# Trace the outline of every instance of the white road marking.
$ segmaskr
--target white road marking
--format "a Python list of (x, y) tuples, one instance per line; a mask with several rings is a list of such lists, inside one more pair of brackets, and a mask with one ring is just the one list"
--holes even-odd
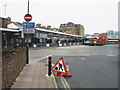
[(65, 89), (70, 90), (71, 90), (70, 86), (69, 85), (65, 79), (64, 77), (63, 79), (61, 79), (62, 82)]
[(108, 54), (105, 56), (117, 56), (119, 55), (112, 54)]
[(32, 62), (36, 62), (44, 59), (49, 57), (49, 56), (53, 56), (52, 55), (48, 55), (48, 56), (42, 58), (38, 59)]
[(85, 58), (83, 57), (81, 57), (81, 60), (85, 60)]

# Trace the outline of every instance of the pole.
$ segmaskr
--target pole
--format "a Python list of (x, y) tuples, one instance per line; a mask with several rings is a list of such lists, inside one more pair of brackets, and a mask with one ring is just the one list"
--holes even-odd
[(6, 8), (7, 4), (6, 6), (6, 0), (5, 1), (5, 5), (3, 5), (4, 7), (5, 19), (6, 17)]
[(29, 15), (29, 0), (28, 1), (28, 8), (27, 12)]
[[(28, 37), (29, 37), (27, 33), (26, 36), (27, 40), (26, 45), (26, 53), (27, 57), (26, 64), (29, 64), (29, 48)], [(28, 1), (28, 7), (27, 12), (29, 15), (29, 0)]]
[(52, 57), (48, 57), (48, 76), (51, 76), (51, 68), (52, 64), (51, 66), (52, 62)]
[(28, 37), (28, 33), (26, 36), (27, 41), (26, 44), (26, 53), (27, 57), (26, 64), (29, 64), (29, 48)]

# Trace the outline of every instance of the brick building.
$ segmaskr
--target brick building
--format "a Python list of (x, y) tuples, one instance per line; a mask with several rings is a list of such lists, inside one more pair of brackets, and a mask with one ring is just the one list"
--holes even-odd
[(6, 18), (0, 17), (0, 27), (3, 28), (7, 28), (7, 25), (11, 23), (11, 18), (10, 17)]
[(59, 28), (59, 31), (67, 33), (72, 34), (83, 36), (84, 34), (84, 29), (83, 25), (77, 24), (71, 23), (73, 22), (69, 22), (65, 24), (61, 24)]

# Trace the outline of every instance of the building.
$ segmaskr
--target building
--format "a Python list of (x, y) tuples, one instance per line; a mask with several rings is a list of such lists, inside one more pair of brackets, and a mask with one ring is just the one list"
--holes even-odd
[[(27, 52), (25, 47), (23, 48), (22, 49), (22, 44), (20, 36), (21, 36), (21, 35), (20, 31), (13, 29), (4, 28), (0, 28), (0, 47), (1, 51), (0, 56), (0, 74), (1, 72), (0, 81), (0, 90), (4, 89), (5, 88), (10, 88), (13, 84), (20, 73), (25, 65), (26, 65), (27, 57), (27, 53), (25, 52)], [(1, 83), (2, 81), (2, 85)]]
[(7, 25), (7, 28), (20, 29), (24, 28), (23, 27), (22, 23), (18, 22), (11, 22), (11, 23)]
[(120, 32), (118, 31), (116, 31), (110, 30), (106, 32), (107, 34), (108, 39), (118, 39), (120, 34)]
[[(21, 31), (21, 38), (26, 38), (24, 39), (26, 44), (27, 40), (27, 36), (28, 38), (28, 42), (30, 47), (34, 46), (36, 47), (40, 47), (45, 46), (43, 47), (50, 46), (65, 46), (70, 45), (79, 44), (79, 38), (82, 38), (78, 35), (75, 35), (61, 32), (52, 30), (50, 28), (50, 30), (47, 28), (45, 28), (45, 29), (41, 27), (41, 25), (38, 26), (33, 29), (28, 28), (30, 29), (28, 30), (27, 28), (27, 32), (25, 28), (23, 28), (22, 23), (18, 22), (12, 22), (6, 26), (10, 29), (14, 29), (20, 31)], [(34, 30), (34, 32), (32, 31), (30, 30)], [(60, 42), (59, 44), (57, 43)]]
[(11, 24), (11, 18), (10, 17), (6, 18), (0, 17), (0, 27), (3, 28), (7, 28), (7, 26), (10, 22)]
[(65, 24), (61, 24), (59, 28), (59, 31), (66, 33), (77, 35), (83, 36), (84, 34), (84, 29), (83, 25), (77, 24), (71, 23), (73, 22), (69, 22)]

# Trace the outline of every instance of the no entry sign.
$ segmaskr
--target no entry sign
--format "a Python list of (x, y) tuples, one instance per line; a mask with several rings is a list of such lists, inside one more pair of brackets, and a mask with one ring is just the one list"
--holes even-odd
[(31, 14), (26, 14), (24, 17), (25, 21), (28, 22), (32, 20), (32, 18)]

